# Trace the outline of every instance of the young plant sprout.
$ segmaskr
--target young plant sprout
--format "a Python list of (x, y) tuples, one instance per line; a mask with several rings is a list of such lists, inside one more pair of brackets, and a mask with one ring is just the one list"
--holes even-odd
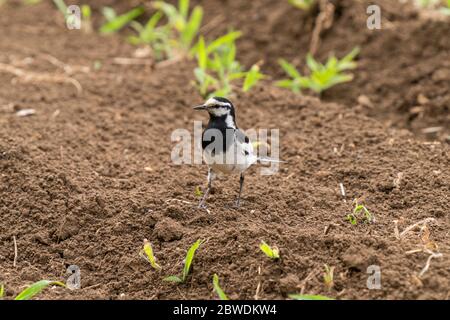
[(0, 299), (2, 299), (4, 295), (4, 285), (2, 285), (4, 284), (0, 285)]
[(156, 263), (156, 259), (153, 253), (153, 250), (150, 243), (147, 239), (144, 239), (144, 243), (143, 248), (140, 253), (141, 256), (145, 259), (149, 261), (153, 269), (158, 270), (158, 271), (162, 269), (160, 265)]
[(195, 191), (195, 196), (200, 197), (203, 195), (203, 192), (202, 192), (200, 187), (198, 186), (196, 186)]
[(268, 257), (273, 260), (276, 260), (280, 258), (279, 251), (279, 250), (276, 246), (270, 247), (266, 242), (262, 241), (261, 240), (260, 248), (263, 253)]
[(354, 202), (355, 206), (352, 213), (347, 215), (347, 220), (353, 225), (357, 225), (358, 221), (358, 217), (362, 215), (362, 220), (365, 222), (370, 223), (375, 222), (375, 218), (373, 216), (369, 211), (364, 205), (358, 203), (357, 199), (356, 198)]
[(325, 271), (323, 277), (325, 286), (327, 287), (328, 291), (329, 291), (333, 288), (334, 284), (334, 267), (330, 267), (326, 264), (324, 265)]
[(310, 10), (311, 8), (314, 4), (316, 0), (288, 0), (289, 3), (297, 8), (306, 11)]
[[(189, 0), (179, 0), (178, 7), (163, 1), (158, 1), (152, 2), (153, 7), (158, 10), (148, 21), (145, 25), (133, 20), (130, 25), (138, 34), (137, 36), (132, 36), (128, 38), (129, 42), (135, 45), (145, 44), (150, 46), (156, 60), (170, 59), (172, 58), (189, 56), (193, 41), (196, 38), (200, 28), (203, 16), (203, 10), (199, 5), (194, 8), (189, 16)], [(160, 25), (160, 21), (164, 15), (167, 19), (167, 23)]]
[(28, 300), (38, 294), (47, 287), (51, 285), (57, 285), (63, 287), (67, 287), (64, 283), (57, 281), (42, 280), (37, 282), (36, 282), (31, 285), (16, 296), (14, 300)]
[(173, 49), (184, 53), (188, 53), (195, 38), (199, 31), (203, 17), (203, 10), (201, 6), (195, 6), (190, 15), (189, 14), (189, 0), (179, 0), (178, 4), (178, 8), (171, 4), (161, 1), (156, 1), (152, 3), (154, 8), (163, 12), (168, 20), (168, 24), (170, 27), (176, 34), (173, 38), (172, 45)]
[(165, 281), (177, 283), (184, 283), (187, 279), (194, 257), (196, 251), (202, 243), (204, 241), (200, 240), (197, 240), (189, 249), (186, 255), (185, 262), (183, 270), (181, 277), (177, 276), (169, 276), (163, 279)]
[(309, 54), (306, 60), (310, 72), (310, 76), (302, 76), (298, 70), (293, 65), (282, 59), (279, 60), (279, 64), (291, 79), (286, 79), (276, 82), (276, 85), (280, 87), (287, 88), (297, 93), (301, 93), (301, 89), (308, 89), (320, 94), (324, 91), (338, 84), (351, 81), (354, 78), (352, 74), (343, 73), (344, 71), (356, 68), (357, 64), (353, 61), (359, 52), (359, 48), (355, 48), (343, 58), (339, 60), (335, 56), (331, 56), (327, 61), (325, 65), (317, 61)]
[(219, 284), (219, 278), (217, 274), (214, 274), (213, 277), (213, 283), (214, 289), (216, 292), (220, 300), (229, 300), (229, 299), (225, 293), (222, 289)]
[(243, 81), (242, 90), (245, 92), (251, 89), (261, 79), (265, 77), (259, 70), (259, 66), (255, 64), (251, 67), (249, 71), (244, 71), (242, 66), (236, 59), (236, 48), (235, 41), (242, 33), (234, 31), (216, 39), (207, 45), (203, 37), (200, 37), (199, 41), (193, 50), (196, 55), (198, 66), (194, 71), (199, 92), (205, 98), (213, 96), (228, 96), (233, 90), (234, 82), (238, 80)]
[(334, 300), (334, 299), (321, 295), (311, 295), (305, 294), (307, 295), (299, 294), (289, 294), (288, 297), (295, 300)]
[(170, 29), (169, 25), (158, 26), (158, 24), (163, 15), (162, 12), (158, 11), (149, 19), (145, 25), (143, 25), (136, 21), (131, 21), (130, 26), (139, 34), (136, 36), (131, 36), (128, 38), (129, 42), (135, 45), (146, 44), (152, 48), (154, 56), (156, 60), (163, 60), (164, 58), (171, 57), (172, 53), (170, 35)]
[(144, 13), (144, 7), (137, 7), (121, 15), (117, 15), (114, 9), (108, 7), (104, 7), (102, 12), (107, 21), (106, 23), (102, 25), (100, 29), (100, 33), (105, 34), (109, 34), (114, 33), (118, 31), (123, 28), (139, 16)]

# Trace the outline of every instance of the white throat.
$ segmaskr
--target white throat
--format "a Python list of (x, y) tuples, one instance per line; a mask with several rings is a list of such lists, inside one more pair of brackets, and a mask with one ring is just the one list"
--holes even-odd
[(233, 120), (233, 118), (229, 113), (225, 119), (226, 124), (228, 128), (231, 128), (236, 129), (236, 126)]

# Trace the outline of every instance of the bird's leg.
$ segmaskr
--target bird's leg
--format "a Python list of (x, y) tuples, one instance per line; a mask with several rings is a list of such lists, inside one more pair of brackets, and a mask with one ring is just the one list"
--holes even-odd
[(240, 200), (243, 187), (244, 181), (244, 175), (242, 172), (240, 175), (240, 187), (238, 197), (236, 201), (236, 206), (239, 207), (240, 205)]
[(208, 168), (208, 185), (207, 189), (202, 198), (199, 204), (198, 208), (202, 208), (206, 207), (205, 204), (206, 199), (209, 193), (212, 186), (212, 182), (214, 174), (211, 168)]

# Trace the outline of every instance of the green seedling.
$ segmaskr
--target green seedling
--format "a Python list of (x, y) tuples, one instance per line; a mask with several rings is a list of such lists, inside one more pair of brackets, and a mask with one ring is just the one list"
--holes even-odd
[(203, 195), (203, 192), (202, 192), (200, 187), (198, 186), (196, 186), (195, 191), (195, 196), (200, 197)]
[(4, 295), (4, 285), (2, 285), (4, 284), (0, 285), (0, 299), (3, 299)]
[(169, 276), (163, 279), (165, 281), (176, 283), (183, 283), (186, 281), (189, 274), (194, 257), (196, 251), (202, 243), (202, 240), (197, 240), (189, 249), (186, 255), (185, 262), (183, 270), (181, 277), (177, 276)]
[(57, 285), (63, 287), (67, 287), (64, 283), (57, 281), (41, 280), (31, 285), (16, 296), (14, 300), (28, 300), (32, 298), (36, 295), (38, 294), (47, 287), (51, 285)]
[(203, 37), (200, 37), (199, 41), (193, 50), (196, 56), (198, 65), (194, 72), (197, 87), (201, 95), (205, 98), (212, 96), (228, 96), (233, 91), (234, 83), (240, 80), (243, 82), (242, 89), (245, 93), (249, 90), (260, 80), (265, 76), (259, 72), (259, 65), (253, 65), (249, 71), (244, 71), (242, 66), (236, 59), (236, 46), (235, 41), (242, 33), (235, 31), (216, 39), (207, 45)]
[(153, 253), (153, 251), (152, 247), (150, 243), (147, 239), (144, 239), (144, 243), (143, 248), (140, 253), (141, 256), (148, 261), (149, 261), (153, 269), (158, 270), (158, 271), (162, 269), (160, 265), (156, 263), (156, 259)]
[(217, 274), (214, 274), (213, 277), (213, 283), (214, 289), (219, 297), (220, 300), (230, 300), (221, 288), (219, 284), (219, 278)]
[(129, 42), (135, 45), (145, 44), (149, 45), (152, 49), (156, 60), (161, 60), (167, 57), (172, 57), (172, 52), (170, 36), (170, 29), (169, 25), (157, 26), (163, 15), (163, 13), (158, 11), (149, 19), (145, 25), (143, 25), (136, 21), (131, 21), (130, 26), (139, 34), (136, 36), (131, 36), (128, 38)]
[(242, 89), (245, 92), (249, 91), (253, 86), (257, 84), (257, 82), (265, 77), (261, 72), (260, 74), (260, 67), (256, 64), (251, 67), (251, 69), (246, 73), (245, 77), (244, 82)]
[(311, 295), (295, 294), (291, 294), (290, 293), (289, 298), (296, 300), (333, 300), (335, 299), (331, 298), (321, 295)]
[(324, 91), (338, 84), (348, 82), (353, 79), (353, 75), (351, 74), (344, 73), (344, 71), (356, 68), (357, 64), (353, 61), (360, 51), (359, 48), (355, 48), (348, 54), (340, 60), (333, 56), (328, 59), (325, 65), (315, 60), (309, 53), (306, 60), (310, 72), (310, 76), (302, 76), (298, 70), (293, 65), (282, 59), (279, 60), (279, 64), (291, 79), (286, 79), (276, 82), (277, 86), (290, 89), (294, 92), (300, 93), (302, 89), (308, 89), (320, 94)]
[(334, 284), (334, 267), (330, 267), (326, 264), (324, 265), (325, 271), (323, 277), (324, 283), (328, 290), (329, 291), (333, 288)]
[(100, 33), (105, 34), (110, 34), (118, 31), (123, 28), (136, 18), (144, 13), (144, 7), (137, 7), (121, 15), (117, 15), (113, 8), (105, 7), (102, 12), (107, 21), (106, 23), (102, 25), (100, 29)]
[(310, 10), (313, 5), (314, 5), (315, 1), (316, 0), (288, 0), (289, 3), (299, 9), (306, 11)]
[(259, 246), (262, 252), (268, 257), (273, 260), (276, 260), (280, 258), (279, 251), (279, 250), (276, 246), (272, 247), (269, 246), (266, 242), (262, 241), (261, 240), (261, 244)]
[(364, 222), (371, 223), (375, 221), (375, 219), (368, 209), (363, 205), (362, 204), (358, 204), (358, 200), (354, 200), (355, 206), (352, 213), (347, 215), (347, 220), (353, 225), (357, 225), (358, 223), (358, 217), (362, 215), (362, 219)]
[(199, 31), (203, 17), (203, 10), (201, 6), (195, 6), (189, 15), (189, 0), (179, 0), (178, 7), (163, 1), (156, 1), (152, 3), (154, 8), (164, 13), (168, 20), (168, 27), (177, 34), (173, 37), (172, 46), (174, 50), (180, 51), (183, 53), (188, 53), (191, 48), (193, 42)]

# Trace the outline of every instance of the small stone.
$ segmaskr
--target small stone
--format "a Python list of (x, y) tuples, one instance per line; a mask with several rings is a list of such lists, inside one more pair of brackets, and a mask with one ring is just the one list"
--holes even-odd
[(23, 109), (21, 110), (20, 110), (16, 112), (16, 116), (20, 117), (24, 117), (34, 115), (36, 113), (34, 109)]
[(299, 283), (299, 277), (294, 274), (289, 274), (279, 280), (279, 287), (281, 292), (287, 294), (296, 292), (298, 289), (297, 287)]
[(157, 222), (154, 228), (154, 231), (157, 238), (163, 241), (168, 242), (181, 239), (183, 235), (183, 229), (180, 223), (170, 218), (165, 218), (158, 222)]
[(369, 98), (365, 95), (360, 95), (357, 99), (358, 103), (362, 106), (370, 108), (373, 108), (373, 104)]

